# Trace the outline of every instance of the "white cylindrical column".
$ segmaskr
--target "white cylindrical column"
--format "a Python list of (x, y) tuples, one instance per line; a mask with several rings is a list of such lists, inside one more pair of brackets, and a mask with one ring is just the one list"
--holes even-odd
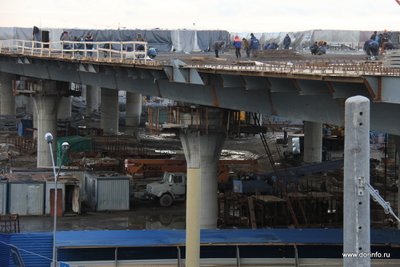
[[(226, 136), (224, 132), (202, 132), (198, 130), (181, 131), (180, 137), (187, 164), (187, 179), (186, 230), (186, 258), (185, 262), (186, 266), (199, 267), (200, 257), (200, 229), (213, 229), (217, 228), (218, 212), (217, 185), (218, 187), (217, 174), (217, 166), (221, 150)], [(217, 119), (216, 117), (209, 120)]]
[(70, 96), (68, 97), (60, 97), (59, 99), (57, 113), (57, 118), (60, 119), (67, 119), (71, 117), (72, 115), (72, 104), (71, 106), (72, 97)]
[(99, 97), (98, 90), (99, 92), (98, 87), (94, 86), (91, 86), (87, 85), (86, 88), (86, 115), (89, 115), (98, 110), (99, 104), (98, 99)]
[(117, 134), (119, 130), (119, 111), (118, 94), (118, 90), (109, 89), (105, 88), (101, 88), (101, 96), (102, 100), (101, 105), (101, 127), (103, 130), (104, 134), (109, 135)]
[(50, 132), (54, 137), (52, 146), (54, 154), (55, 155), (57, 140), (57, 112), (58, 96), (52, 95), (36, 95), (34, 98), (34, 104), (35, 114), (37, 114), (37, 120), (36, 118), (37, 126), (37, 167), (51, 167), (52, 163), (48, 143), (45, 141), (44, 137), (47, 132)]
[(141, 94), (130, 92), (126, 92), (126, 127), (128, 132), (130, 132), (130, 128), (134, 127), (138, 127), (140, 124), (140, 118), (142, 110), (142, 98)]
[(0, 73), (0, 115), (8, 115), (15, 116), (16, 113), (15, 108), (15, 99), (13, 94), (12, 83), (15, 78), (15, 75), (6, 73)]
[(369, 192), (365, 184), (370, 182), (370, 144), (369, 140), (370, 122), (370, 101), (366, 97), (360, 96), (355, 96), (346, 100), (345, 105), (345, 121), (344, 186), (343, 236), (343, 253), (348, 253), (355, 256), (343, 257), (343, 267), (370, 267), (370, 233), (370, 199)]
[(304, 156), (303, 158), (304, 162), (308, 163), (312, 163), (321, 162), (322, 160), (322, 125), (321, 123), (309, 122), (305, 121), (304, 124)]

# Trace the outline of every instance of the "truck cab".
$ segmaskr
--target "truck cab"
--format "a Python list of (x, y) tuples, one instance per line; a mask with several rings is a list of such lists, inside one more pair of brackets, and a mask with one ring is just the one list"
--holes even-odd
[(157, 199), (162, 207), (166, 207), (171, 206), (174, 201), (183, 200), (185, 199), (186, 191), (186, 173), (179, 173), (165, 172), (161, 181), (151, 183), (147, 184), (146, 189), (146, 196), (151, 199)]

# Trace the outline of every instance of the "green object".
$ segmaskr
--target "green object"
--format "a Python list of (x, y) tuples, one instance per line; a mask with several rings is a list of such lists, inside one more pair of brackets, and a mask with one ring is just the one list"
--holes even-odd
[[(68, 136), (66, 137), (61, 137), (57, 138), (57, 166), (66, 165), (70, 164), (72, 160), (70, 157), (72, 151), (73, 152), (88, 152), (92, 151), (92, 139), (88, 137), (76, 136)], [(64, 142), (68, 142), (70, 146), (69, 149), (64, 156), (64, 157), (61, 163), (62, 153), (62, 143)]]

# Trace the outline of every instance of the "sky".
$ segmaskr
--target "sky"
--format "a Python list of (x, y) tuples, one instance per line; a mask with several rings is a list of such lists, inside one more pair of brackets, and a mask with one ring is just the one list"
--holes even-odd
[(289, 32), (316, 29), (321, 29), (381, 31), (385, 29), (392, 31), (400, 31), (400, 5), (394, 0), (255, 0), (132, 0), (0, 0), (0, 27), (31, 27), (35, 25), (41, 28), (70, 28), (93, 29), (151, 29), (155, 28), (168, 29), (226, 30), (230, 32)]

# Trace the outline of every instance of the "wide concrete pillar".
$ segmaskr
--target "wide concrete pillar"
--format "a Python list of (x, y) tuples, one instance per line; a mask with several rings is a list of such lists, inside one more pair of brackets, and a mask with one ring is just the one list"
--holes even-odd
[(138, 127), (140, 124), (140, 120), (142, 109), (142, 98), (141, 94), (130, 92), (126, 92), (126, 128), (128, 133), (132, 133), (132, 128), (134, 127)]
[(52, 146), (53, 154), (56, 155), (57, 133), (57, 111), (59, 96), (53, 95), (35, 95), (34, 98), (34, 107), (35, 111), (34, 114), (37, 115), (35, 119), (37, 124), (37, 167), (51, 167), (52, 164), (49, 147), (48, 143), (45, 141), (44, 137), (47, 132), (50, 132), (53, 136), (53, 141)]
[(99, 87), (86, 85), (86, 115), (89, 115), (98, 110), (99, 105), (98, 98), (99, 100), (98, 88)]
[(200, 229), (213, 229), (217, 228), (218, 212), (218, 201), (217, 190), (218, 186), (217, 175), (217, 165), (226, 135), (223, 129), (225, 124), (223, 118), (223, 113), (218, 110), (208, 111), (204, 119), (194, 118), (188, 117), (189, 114), (183, 114), (182, 117), (187, 122), (195, 123), (200, 122), (199, 128), (197, 126), (191, 129), (182, 130), (180, 136), (187, 164), (187, 191), (186, 214), (186, 258), (185, 262), (186, 266), (198, 267), (200, 260)]
[(314, 163), (321, 162), (322, 160), (322, 124), (320, 123), (304, 121), (304, 156), (303, 158), (304, 162), (309, 163)]
[(225, 133), (213, 133), (203, 134), (199, 131), (184, 131), (180, 136), (187, 163), (187, 194), (186, 217), (186, 266), (199, 266), (200, 236), (200, 229), (213, 229), (217, 228), (218, 212), (218, 207), (217, 190), (218, 186), (217, 175), (217, 167), (220, 154), (225, 138)]
[(13, 94), (12, 85), (12, 81), (15, 80), (15, 75), (6, 73), (0, 73), (0, 115), (8, 115), (15, 116), (16, 113), (15, 108), (15, 98)]
[(101, 96), (102, 100), (101, 105), (101, 127), (104, 133), (110, 135), (117, 134), (119, 130), (119, 111), (118, 94), (118, 90), (109, 89), (105, 88), (101, 88)]
[(60, 97), (59, 99), (57, 113), (57, 118), (60, 119), (67, 119), (71, 117), (72, 115), (72, 107), (71, 103), (72, 101), (72, 97), (70, 96), (66, 97)]

